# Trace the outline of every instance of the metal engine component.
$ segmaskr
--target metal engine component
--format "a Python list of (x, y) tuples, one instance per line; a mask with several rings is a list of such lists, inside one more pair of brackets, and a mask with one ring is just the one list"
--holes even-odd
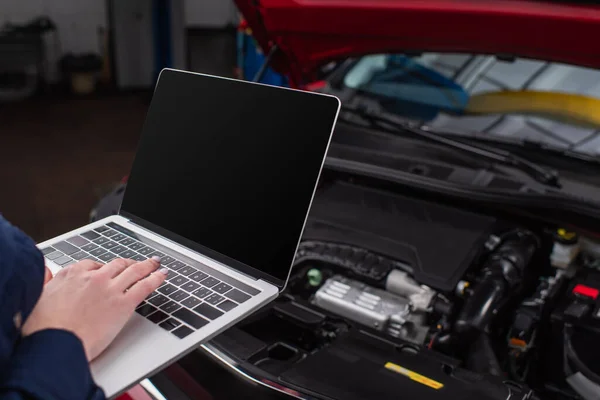
[(390, 292), (409, 299), (412, 310), (416, 311), (427, 312), (429, 311), (433, 300), (437, 293), (425, 285), (420, 285), (405, 272), (398, 270), (392, 270), (389, 274), (386, 280), (386, 289)]
[(406, 340), (419, 345), (423, 344), (429, 329), (426, 323), (426, 314), (422, 312), (415, 312), (411, 309), (410, 300), (342, 276), (337, 275), (328, 279), (324, 284), (315, 294), (312, 301), (316, 305), (338, 315), (387, 333), (392, 336)]

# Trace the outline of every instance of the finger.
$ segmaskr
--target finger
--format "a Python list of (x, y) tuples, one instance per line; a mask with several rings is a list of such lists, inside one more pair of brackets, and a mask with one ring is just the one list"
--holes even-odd
[(159, 257), (153, 257), (144, 261), (136, 263), (127, 268), (120, 274), (114, 278), (115, 283), (119, 289), (124, 291), (126, 290), (139, 281), (145, 278), (153, 272), (160, 266)]
[(112, 279), (116, 277), (120, 274), (127, 268), (137, 262), (135, 260), (118, 258), (111, 261), (100, 268), (97, 272), (99, 274), (103, 274), (107, 276)]
[(98, 262), (87, 259), (85, 259), (70, 265), (67, 267), (72, 270), (80, 270), (89, 271), (96, 270), (102, 267), (103, 264)]
[(45, 272), (44, 281), (44, 285), (46, 285), (53, 277), (51, 270), (46, 266), (45, 267)]
[(154, 272), (147, 277), (143, 279), (138, 281), (132, 286), (128, 290), (125, 295), (128, 300), (131, 301), (134, 306), (136, 306), (142, 302), (146, 297), (160, 286), (165, 280), (167, 276), (168, 269), (164, 267)]

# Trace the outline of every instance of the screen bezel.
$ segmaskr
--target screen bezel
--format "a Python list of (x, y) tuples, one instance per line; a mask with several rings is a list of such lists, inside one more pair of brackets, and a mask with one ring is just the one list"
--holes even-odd
[[(155, 89), (160, 83), (163, 72), (186, 73), (184, 74), (198, 75), (211, 78), (242, 82), (246, 84), (251, 84), (264, 86), (279, 90), (285, 90), (308, 93), (315, 96), (322, 96), (335, 99), (337, 103), (337, 107), (331, 130), (329, 134), (325, 151), (314, 185), (308, 208), (290, 265), (288, 267), (288, 273), (285, 280), (281, 279), (257, 269), (184, 237), (141, 218), (123, 209), (121, 204), (118, 214), (128, 219), (132, 222), (179, 245), (183, 246), (211, 259), (221, 264), (225, 267), (232, 268), (255, 279), (261, 279), (274, 285), (282, 292), (285, 288), (290, 276), (295, 257), (308, 220), (308, 216), (316, 193), (318, 183), (323, 170), (341, 107), (341, 102), (339, 98), (332, 95), (301, 90), (254, 82), (243, 81), (235, 79), (187, 71), (165, 68), (160, 72)], [(124, 197), (126, 194), (127, 189), (125, 186)]]

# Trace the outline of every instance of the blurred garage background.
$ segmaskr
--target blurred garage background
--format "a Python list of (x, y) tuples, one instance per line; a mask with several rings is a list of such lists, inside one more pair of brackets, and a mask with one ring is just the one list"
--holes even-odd
[(238, 16), (233, 2), (228, 0), (126, 0), (5, 0), (0, 3), (0, 186), (0, 209), (7, 218), (37, 240), (45, 239), (88, 221), (90, 209), (101, 196), (128, 172), (156, 77), (162, 67), (180, 68), (233, 77), (236, 64), (236, 39)]

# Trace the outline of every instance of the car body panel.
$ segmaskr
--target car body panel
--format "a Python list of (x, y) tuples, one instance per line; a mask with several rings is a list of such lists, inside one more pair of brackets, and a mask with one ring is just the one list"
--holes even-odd
[(479, 1), (467, 0), (354, 0), (350, 1), (328, 0), (235, 0), (259, 44), (266, 53), (276, 44), (279, 50), (273, 57), (271, 65), (279, 72), (288, 74), (293, 82), (298, 84), (312, 80), (318, 67), (329, 61), (365, 54), (394, 51), (413, 52), (426, 51), (479, 53), (513, 55), (591, 67), (600, 67), (600, 55), (589, 42), (600, 35), (600, 5), (570, 4), (555, 2), (498, 0)]

